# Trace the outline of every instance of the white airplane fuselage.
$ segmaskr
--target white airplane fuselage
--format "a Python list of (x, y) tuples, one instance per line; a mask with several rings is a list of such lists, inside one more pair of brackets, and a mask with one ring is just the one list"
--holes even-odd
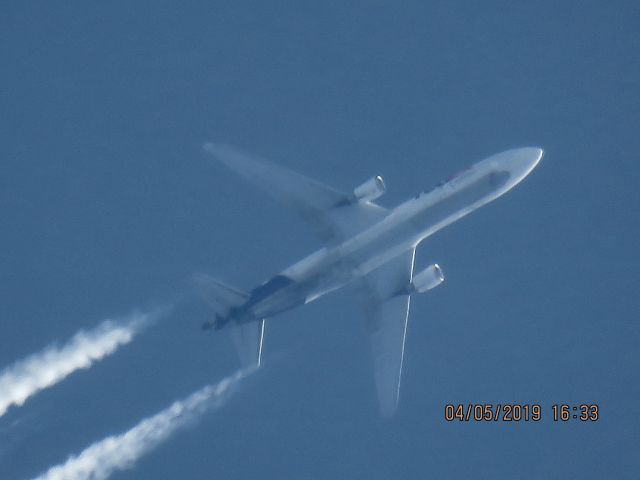
[(454, 176), (427, 193), (422, 193), (396, 207), (377, 223), (336, 245), (322, 248), (289, 267), (251, 292), (247, 301), (242, 305), (231, 310), (221, 323), (232, 321), (243, 323), (269, 317), (302, 304), (310, 302), (367, 274), (415, 246), (427, 237), (507, 192), (527, 176), (542, 158), (542, 150), (535, 148), (522, 148), (501, 153), (481, 161)]

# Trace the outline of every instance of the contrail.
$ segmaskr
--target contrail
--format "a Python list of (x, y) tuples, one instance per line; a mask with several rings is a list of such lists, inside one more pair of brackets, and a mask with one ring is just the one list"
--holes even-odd
[(242, 379), (256, 369), (239, 371), (214, 385), (207, 385), (184, 399), (175, 402), (166, 409), (155, 415), (143, 420), (130, 430), (119, 435), (111, 436), (93, 444), (76, 456), (71, 456), (65, 463), (51, 468), (35, 480), (104, 480), (116, 471), (131, 468), (139, 458), (159, 445), (178, 430), (186, 425), (210, 408), (219, 408)]
[(167, 313), (167, 307), (145, 313), (135, 312), (123, 319), (105, 320), (94, 329), (87, 331), (79, 331), (63, 346), (50, 345), (42, 351), (34, 354), (7, 367), (0, 374), (0, 418), (12, 404), (21, 406), (27, 399), (36, 393), (59, 382), (78, 369), (87, 369), (96, 361), (116, 351), (119, 347), (128, 343), (143, 329), (162, 315)]

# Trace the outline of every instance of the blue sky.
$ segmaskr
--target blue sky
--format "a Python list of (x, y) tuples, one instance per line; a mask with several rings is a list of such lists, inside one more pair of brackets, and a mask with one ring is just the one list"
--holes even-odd
[[(172, 314), (109, 357), (0, 416), (0, 478), (32, 478), (106, 436), (123, 432), (181, 398), (236, 371), (237, 361), (226, 336), (203, 335), (198, 328), (209, 312), (186, 295), (189, 274), (208, 271), (246, 290), (320, 246), (310, 228), (202, 154), (201, 144), (209, 139), (233, 144), (346, 191), (374, 174), (384, 175), (388, 193), (379, 202), (390, 207), (473, 162), (512, 146), (543, 146), (546, 157), (530, 177), (508, 195), (426, 241), (418, 250), (417, 268), (438, 261), (448, 278), (441, 287), (412, 301), (400, 410), (392, 422), (378, 418), (361, 312), (350, 289), (271, 320), (267, 334), (264, 369), (241, 384), (231, 401), (140, 459), (134, 469), (114, 474), (114, 478), (359, 478), (603, 478), (637, 478), (640, 422), (634, 409), (640, 396), (637, 239), (639, 235), (639, 8), (635, 2), (384, 2), (118, 2), (16, 3), (5, 6), (0, 21), (0, 136), (3, 148), (0, 182), (0, 369), (107, 319), (184, 298)], [(540, 403), (545, 417), (540, 423), (446, 423), (443, 418), (445, 403)], [(552, 422), (551, 404), (599, 403), (602, 419), (592, 424)]]

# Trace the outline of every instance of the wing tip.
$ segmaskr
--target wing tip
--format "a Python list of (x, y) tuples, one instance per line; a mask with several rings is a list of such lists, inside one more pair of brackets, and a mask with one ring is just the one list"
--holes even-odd
[(232, 170), (250, 180), (257, 175), (264, 175), (267, 169), (272, 169), (276, 168), (271, 162), (261, 157), (246, 152), (232, 145), (217, 142), (207, 141), (202, 144), (202, 148), (205, 153), (210, 155), (216, 160), (225, 165)]
[(228, 150), (229, 148), (226, 144), (209, 141), (207, 141), (202, 144), (202, 149), (207, 153), (211, 154), (215, 156), (222, 152), (220, 151)]

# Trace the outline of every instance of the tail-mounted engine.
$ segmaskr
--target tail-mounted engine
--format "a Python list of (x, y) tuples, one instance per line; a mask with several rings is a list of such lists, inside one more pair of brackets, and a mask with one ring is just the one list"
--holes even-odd
[(434, 288), (439, 285), (444, 281), (444, 275), (441, 269), (437, 264), (433, 264), (418, 274), (414, 275), (409, 289), (411, 293), (423, 293)]
[(381, 176), (375, 176), (354, 189), (353, 194), (354, 200), (364, 202), (374, 200), (384, 194), (385, 190), (385, 185)]

